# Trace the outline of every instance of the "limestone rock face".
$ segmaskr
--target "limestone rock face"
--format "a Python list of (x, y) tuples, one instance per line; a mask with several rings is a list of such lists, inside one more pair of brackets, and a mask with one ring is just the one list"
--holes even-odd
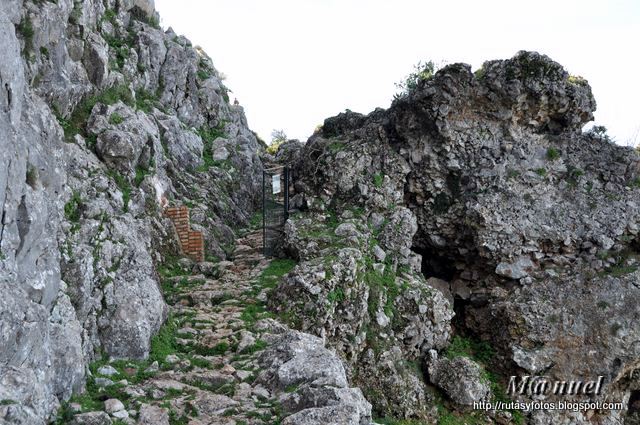
[[(420, 257), (410, 251), (411, 239), (416, 230), (415, 217), (408, 209), (400, 207), (389, 213), (377, 230), (348, 210), (339, 219), (317, 213), (307, 213), (294, 216), (286, 224), (286, 247), (300, 262), (270, 295), (269, 306), (273, 311), (291, 319), (292, 326), (326, 339), (345, 361), (350, 379), (365, 391), (365, 395), (381, 412), (400, 417), (428, 417), (429, 397), (423, 381), (416, 373), (410, 362), (418, 362), (430, 349), (444, 349), (451, 334), (450, 321), (453, 316), (452, 306), (442, 293), (431, 287), (419, 273)], [(383, 263), (376, 256), (382, 257), (379, 251), (385, 252)]]
[[(112, 358), (147, 358), (151, 339), (168, 315), (160, 289), (155, 265), (167, 254), (179, 255), (174, 228), (162, 213), (162, 204), (192, 203), (193, 225), (203, 232), (207, 243), (207, 256), (223, 259), (231, 252), (235, 236), (231, 226), (245, 226), (256, 205), (262, 166), (258, 153), (260, 146), (248, 126), (242, 109), (228, 104), (227, 91), (210, 59), (185, 38), (157, 27), (157, 17), (152, 0), (90, 0), (79, 2), (64, 0), (53, 2), (4, 1), (0, 5), (0, 201), (0, 291), (0, 423), (43, 424), (49, 421), (62, 402), (84, 387), (86, 365), (102, 353)], [(228, 154), (224, 161), (213, 161), (213, 141), (221, 136), (228, 140)], [(81, 423), (111, 423), (100, 415), (86, 415)]]
[(367, 425), (371, 424), (371, 406), (364, 397), (360, 389), (349, 387), (344, 367), (339, 357), (324, 346), (324, 342), (319, 338), (289, 329), (272, 321), (265, 321), (259, 325), (270, 333), (264, 338), (272, 346), (261, 354), (259, 360), (262, 369), (257, 381), (274, 390), (292, 389), (281, 401), (283, 408), (287, 414), (282, 424), (316, 424)]
[[(326, 120), (305, 145), (294, 166), (298, 204), (305, 210), (287, 223), (286, 240), (290, 250), (302, 261), (274, 294), (273, 308), (283, 310), (293, 305), (292, 324), (326, 338), (356, 371), (374, 363), (380, 372), (383, 356), (398, 350), (402, 359), (424, 358), (426, 350), (447, 351), (452, 315), (435, 296), (419, 289), (414, 331), (405, 330), (401, 340), (388, 337), (397, 335), (402, 290), (412, 290), (414, 282), (391, 285), (413, 272), (415, 282), (427, 278), (427, 287), (455, 304), (455, 334), (488, 344), (495, 354), (482, 360), (482, 367), (491, 370), (503, 386), (510, 375), (541, 373), (553, 379), (595, 379), (601, 375), (607, 377), (600, 399), (634, 400), (638, 393), (637, 381), (627, 379), (639, 370), (637, 310), (630, 305), (640, 300), (637, 282), (640, 207), (639, 177), (640, 159), (633, 149), (616, 145), (599, 129), (583, 133), (580, 128), (591, 119), (596, 105), (587, 81), (570, 75), (557, 62), (535, 52), (520, 52), (511, 59), (486, 62), (475, 74), (467, 64), (450, 64), (396, 99), (388, 110), (378, 109), (366, 116), (348, 111)], [(534, 423), (586, 423), (594, 418), (594, 412), (566, 413), (556, 411), (532, 414), (525, 419)], [(391, 399), (387, 393), (367, 396), (378, 415), (392, 410), (403, 402)], [(597, 412), (600, 423), (622, 422), (626, 411)], [(416, 416), (434, 402), (418, 394), (412, 401)], [(340, 240), (317, 226), (322, 217), (333, 227), (340, 226)], [(375, 388), (375, 373), (368, 373), (364, 391)], [(386, 373), (382, 383), (406, 375), (397, 371)], [(359, 233), (350, 231), (341, 223), (353, 221)], [(421, 371), (412, 375), (436, 385)], [(380, 301), (372, 291), (377, 287), (383, 287)], [(435, 315), (423, 325), (424, 313)], [(380, 327), (374, 333), (369, 324)]]
[(67, 294), (67, 285), (60, 278), (60, 257), (56, 237), (62, 218), (63, 203), (61, 196), (66, 178), (59, 170), (63, 167), (61, 130), (45, 104), (29, 90), (20, 53), (20, 48), (10, 16), (3, 6), (0, 10), (0, 53), (3, 58), (0, 68), (0, 164), (0, 199), (2, 203), (2, 218), (0, 226), (0, 347), (0, 399), (14, 402), (0, 406), (0, 419), (23, 424), (42, 424), (49, 413), (59, 405), (59, 399), (68, 398), (72, 391), (83, 389), (84, 367), (85, 361), (82, 351), (81, 326)]

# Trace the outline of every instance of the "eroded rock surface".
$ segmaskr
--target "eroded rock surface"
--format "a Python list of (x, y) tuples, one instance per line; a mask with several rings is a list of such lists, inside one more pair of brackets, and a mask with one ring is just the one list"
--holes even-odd
[[(149, 355), (151, 339), (166, 319), (168, 310), (160, 289), (156, 268), (170, 255), (180, 254), (172, 223), (162, 215), (165, 204), (189, 204), (194, 228), (204, 233), (207, 259), (223, 260), (232, 254), (236, 236), (233, 229), (247, 223), (256, 205), (262, 166), (258, 154), (260, 145), (248, 127), (241, 107), (229, 105), (227, 90), (209, 57), (183, 37), (159, 28), (152, 1), (61, 0), (54, 2), (11, 1), (0, 4), (0, 54), (0, 200), (2, 207), (0, 234), (0, 285), (3, 295), (0, 301), (0, 421), (38, 425), (51, 419), (61, 403), (84, 388), (87, 364), (104, 355), (114, 358), (144, 359)], [(225, 138), (230, 153), (223, 161), (213, 157), (214, 140)]]
[[(580, 128), (591, 119), (596, 105), (587, 81), (571, 75), (546, 56), (522, 51), (511, 59), (491, 61), (474, 73), (464, 64), (449, 65), (395, 100), (388, 110), (379, 109), (366, 116), (348, 111), (325, 121), (300, 152), (295, 168), (297, 200), (303, 211), (292, 219), (285, 230), (289, 250), (303, 261), (273, 295), (274, 310), (293, 309), (292, 324), (323, 337), (345, 358), (365, 394), (381, 385), (375, 373), (356, 374), (370, 363), (381, 371), (382, 356), (397, 351), (400, 360), (417, 360), (421, 367), (409, 374), (391, 368), (382, 381), (417, 379), (425, 395), (439, 380), (429, 382), (424, 351), (448, 352), (452, 334), (467, 342), (468, 355), (492, 372), (503, 389), (509, 375), (540, 374), (559, 380), (607, 378), (600, 400), (615, 399), (629, 405), (637, 391), (638, 347), (637, 309), (630, 306), (640, 300), (638, 280), (639, 158), (633, 149), (615, 145), (599, 128), (583, 133)], [(376, 413), (428, 418), (434, 399), (411, 394), (408, 408), (390, 392), (369, 396)], [(532, 423), (619, 423), (626, 411), (535, 412), (524, 417)], [(416, 299), (418, 310), (404, 310), (402, 293), (424, 286), (431, 286)], [(491, 355), (474, 357), (476, 344), (489, 345)], [(382, 281), (382, 312), (373, 289), (379, 286)], [(514, 412), (488, 415), (499, 423)], [(383, 276), (392, 269), (393, 279), (377, 279), (375, 273)], [(442, 307), (450, 303), (456, 315)]]

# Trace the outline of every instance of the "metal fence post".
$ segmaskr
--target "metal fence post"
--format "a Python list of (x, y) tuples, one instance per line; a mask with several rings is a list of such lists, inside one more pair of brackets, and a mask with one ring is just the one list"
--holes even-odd
[(267, 247), (266, 232), (266, 195), (265, 176), (266, 172), (263, 170), (262, 179), (262, 202), (263, 224), (263, 256), (267, 257), (266, 256)]
[(290, 176), (289, 168), (288, 166), (284, 168), (284, 218), (285, 222), (288, 219), (289, 215), (289, 186), (290, 180), (289, 182)]

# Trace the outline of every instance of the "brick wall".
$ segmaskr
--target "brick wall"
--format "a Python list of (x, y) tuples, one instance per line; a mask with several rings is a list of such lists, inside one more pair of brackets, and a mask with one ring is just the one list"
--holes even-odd
[(189, 222), (189, 209), (185, 206), (181, 206), (179, 207), (167, 207), (165, 210), (165, 215), (169, 217), (173, 222), (177, 232), (183, 252), (187, 256), (197, 262), (201, 262), (204, 261), (204, 241), (203, 234), (198, 231), (191, 230)]

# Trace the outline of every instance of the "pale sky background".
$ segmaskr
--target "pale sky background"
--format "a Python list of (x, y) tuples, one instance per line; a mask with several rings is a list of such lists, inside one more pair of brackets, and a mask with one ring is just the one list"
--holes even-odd
[(598, 106), (595, 123), (606, 126), (617, 143), (634, 145), (640, 141), (640, 0), (539, 0), (535, 1), (501, 0), (466, 1), (366, 0), (155, 0), (163, 28), (171, 27), (205, 49), (219, 71), (227, 76), (226, 84), (244, 107), (251, 127), (268, 143), (272, 129), (284, 129), (289, 137), (305, 141), (323, 120), (347, 109), (367, 114), (376, 107), (388, 108), (397, 89), (395, 85), (421, 60), (470, 63), (476, 70), (485, 60), (510, 58), (519, 50), (536, 50), (563, 64), (570, 73), (583, 76), (591, 84)]

